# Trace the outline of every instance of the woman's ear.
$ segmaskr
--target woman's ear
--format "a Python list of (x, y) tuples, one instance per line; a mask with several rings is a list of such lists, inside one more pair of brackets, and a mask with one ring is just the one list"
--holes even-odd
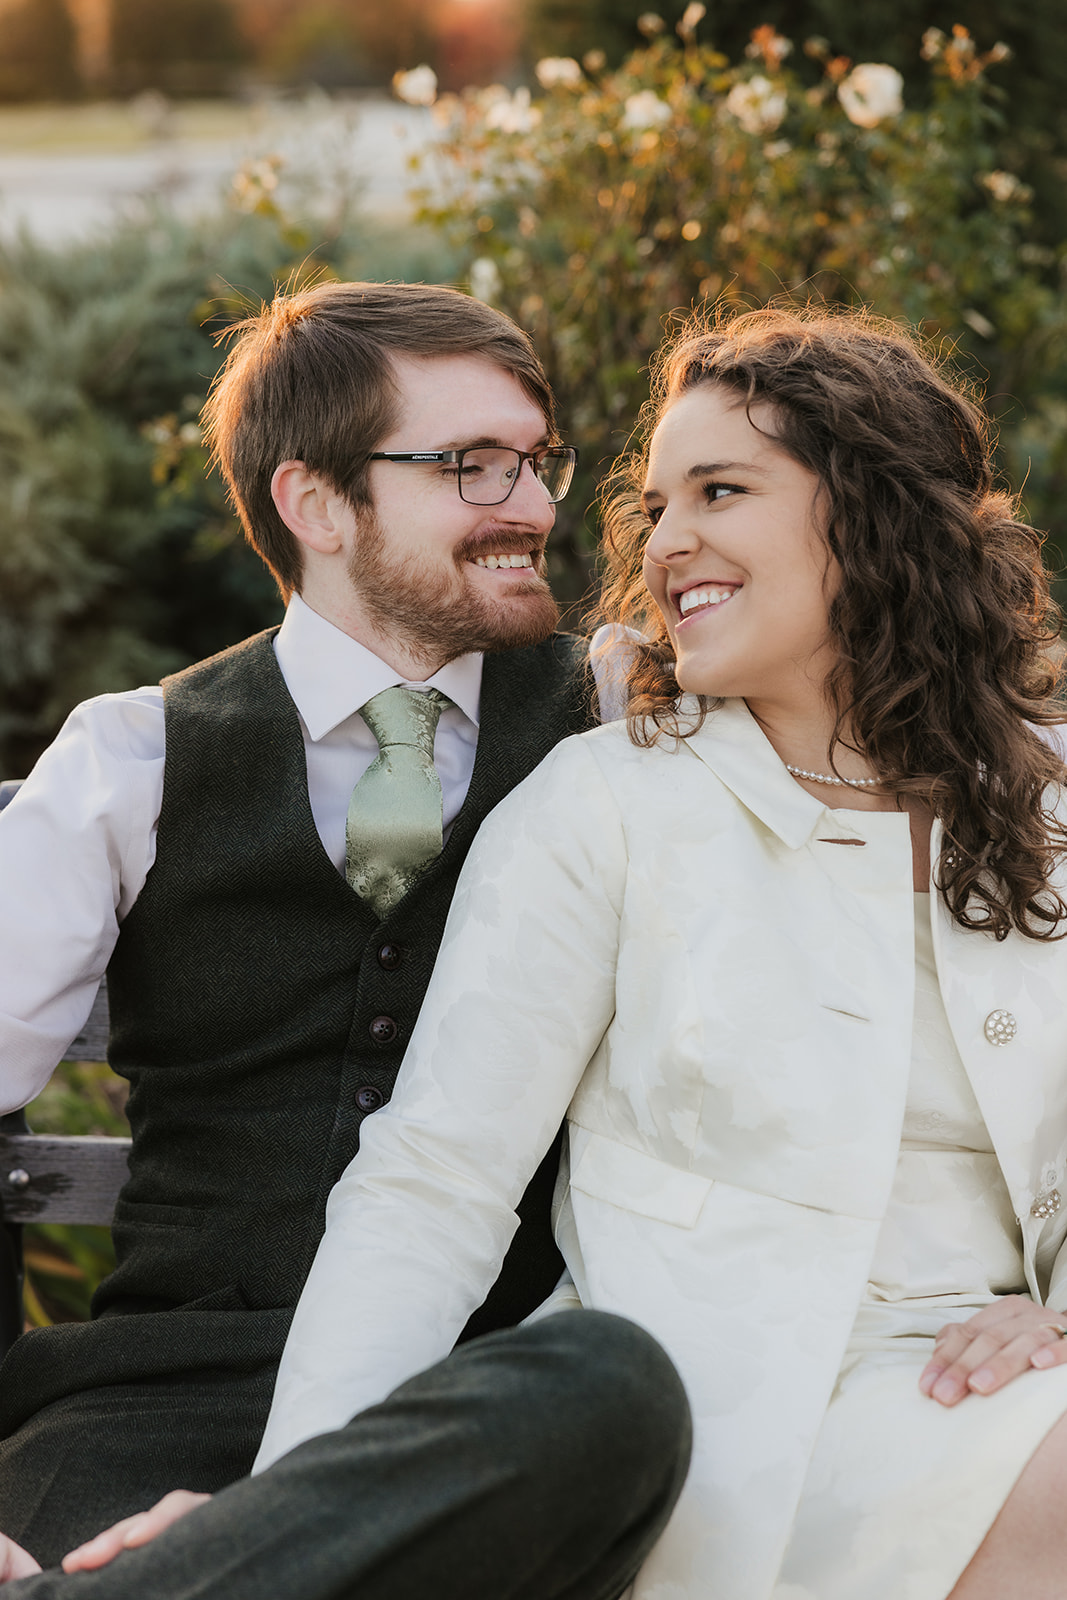
[(325, 483), (322, 478), (308, 470), (301, 460), (289, 460), (276, 467), (271, 482), (271, 495), (281, 519), (297, 539), (308, 548), (324, 554), (334, 554), (343, 547), (343, 531), (337, 512), (339, 498), (335, 489)]

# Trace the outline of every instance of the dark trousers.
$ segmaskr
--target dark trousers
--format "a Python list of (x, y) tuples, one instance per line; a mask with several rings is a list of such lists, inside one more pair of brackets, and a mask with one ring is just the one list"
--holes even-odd
[(524, 1600), (617, 1600), (663, 1529), (686, 1476), (690, 1441), (689, 1413), (682, 1385), (666, 1355), (648, 1335), (622, 1319), (597, 1312), (564, 1312), (535, 1324), (474, 1340), (338, 1431), (304, 1443), (263, 1474), (230, 1486), (142, 1550), (129, 1551), (95, 1574), (48, 1572), (7, 1585), (10, 1600), (264, 1600)]

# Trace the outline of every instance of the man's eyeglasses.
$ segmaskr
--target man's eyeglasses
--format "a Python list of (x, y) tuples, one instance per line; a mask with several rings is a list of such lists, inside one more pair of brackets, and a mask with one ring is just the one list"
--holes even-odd
[(406, 463), (441, 463), (455, 466), (455, 479), (461, 499), (467, 503), (485, 506), (498, 505), (507, 500), (518, 482), (524, 461), (529, 461), (536, 476), (551, 503), (561, 501), (570, 486), (578, 456), (576, 448), (556, 446), (542, 447), (530, 452), (505, 447), (480, 446), (465, 449), (415, 452), (376, 452), (368, 459)]

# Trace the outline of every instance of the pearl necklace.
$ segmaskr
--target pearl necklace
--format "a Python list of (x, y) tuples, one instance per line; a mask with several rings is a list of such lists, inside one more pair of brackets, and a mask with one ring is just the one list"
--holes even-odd
[(853, 779), (807, 771), (786, 763), (786, 769), (794, 777), (830, 786), (844, 786), (859, 788), (878, 785), (883, 781), (877, 778), (863, 779)]

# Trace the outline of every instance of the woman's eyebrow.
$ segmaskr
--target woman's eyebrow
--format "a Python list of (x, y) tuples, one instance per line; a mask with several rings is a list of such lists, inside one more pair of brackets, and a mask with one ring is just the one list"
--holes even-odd
[(720, 475), (724, 473), (739, 471), (766, 476), (769, 470), (749, 461), (721, 461), (709, 463), (697, 464), (687, 470), (686, 481), (709, 476)]

